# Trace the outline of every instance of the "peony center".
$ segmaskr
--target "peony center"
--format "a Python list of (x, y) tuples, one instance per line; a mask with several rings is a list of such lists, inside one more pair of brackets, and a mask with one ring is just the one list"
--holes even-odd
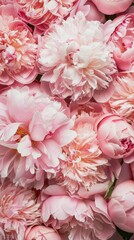
[(28, 135), (28, 131), (23, 128), (24, 127), (19, 127), (16, 133), (17, 135), (21, 135), (20, 136), (17, 140), (19, 143), (23, 137), (27, 135)]
[(121, 140), (121, 143), (125, 150), (127, 152), (132, 151), (130, 150), (134, 149), (134, 143), (130, 140), (131, 139), (125, 138)]

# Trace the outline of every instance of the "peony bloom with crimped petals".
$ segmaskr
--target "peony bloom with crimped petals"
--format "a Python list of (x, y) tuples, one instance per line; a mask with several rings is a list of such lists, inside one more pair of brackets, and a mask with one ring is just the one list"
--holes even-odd
[(27, 22), (32, 24), (38, 28), (44, 30), (49, 27), (49, 25), (59, 19), (60, 21), (69, 14), (77, 0), (46, 0), (48, 1), (40, 0), (15, 0), (15, 2), (19, 9), (19, 14), (22, 19)]
[(39, 44), (37, 60), (38, 64), (40, 70), (43, 75), (41, 79), (43, 87), (46, 91), (59, 96), (62, 98), (67, 98), (65, 97), (71, 96), (72, 100), (90, 100), (96, 90), (99, 95), (99, 90), (103, 90), (107, 91), (109, 85), (113, 80), (113, 75), (116, 71), (116, 67), (113, 58), (110, 47), (105, 44), (103, 31), (101, 23), (98, 21), (87, 21), (83, 13), (79, 11), (74, 18), (70, 17), (60, 25), (59, 24), (55, 24), (52, 30), (47, 34), (39, 38)]
[(0, 6), (0, 84), (6, 85), (10, 85), (11, 84), (15, 81), (19, 82), (23, 84), (27, 84), (33, 82), (37, 74), (37, 69), (35, 61), (36, 59), (37, 45), (35, 40), (28, 26), (19, 19), (17, 13), (17, 9), (14, 5), (9, 4)]
[(79, 115), (78, 115), (73, 129), (77, 132), (77, 136), (71, 143), (64, 147), (63, 146), (63, 151), (65, 155), (65, 161), (61, 163), (61, 168), (56, 177), (57, 183), (62, 186), (66, 188), (67, 191), (71, 194), (77, 194), (83, 197), (87, 197), (96, 193), (100, 192), (104, 193), (107, 190), (110, 179), (109, 172), (109, 165), (112, 169), (109, 159), (103, 156), (98, 144), (97, 135), (94, 128), (94, 118), (89, 116), (89, 113), (83, 112)]
[(2, 186), (0, 186), (0, 227), (4, 229), (3, 235), (3, 239), (7, 239), (24, 240), (24, 236), (27, 226), (33, 226), (40, 223), (40, 205), (41, 204), (37, 203), (37, 198), (36, 193), (32, 190), (28, 190), (20, 187), (16, 187), (10, 183), (8, 182)]
[[(105, 31), (105, 35), (107, 39), (113, 48), (114, 58), (119, 69), (128, 72), (134, 72), (134, 59), (133, 55), (134, 51), (134, 45), (133, 41), (134, 35), (133, 28), (134, 30), (134, 13), (130, 11), (130, 13), (124, 14), (117, 17), (112, 21), (107, 22), (106, 25)], [(120, 1), (121, 3), (122, 5), (122, 1)]]
[(71, 12), (70, 15), (71, 16), (77, 15), (75, 14), (80, 11), (83, 12), (84, 16), (85, 14), (86, 19), (90, 21), (91, 20), (96, 20), (101, 22), (105, 22), (105, 17), (103, 13), (102, 15), (102, 13), (98, 11), (97, 7), (89, 0), (78, 0), (74, 6), (74, 7)]
[(36, 226), (32, 228), (30, 227), (28, 228), (25, 234), (25, 240), (34, 240), (32, 239), (37, 240), (61, 240), (61, 238), (59, 234), (57, 233), (59, 232), (54, 231), (54, 229), (47, 227), (39, 225), (40, 226)]
[(120, 73), (117, 78), (115, 82), (114, 80), (114, 91), (112, 96), (109, 101), (110, 106), (113, 112), (114, 112), (120, 116), (123, 117), (129, 122), (133, 123), (134, 121), (134, 74), (132, 73)]
[(108, 240), (114, 233), (115, 229), (111, 221), (107, 211), (107, 204), (105, 200), (101, 196), (97, 195), (95, 197), (95, 201), (85, 200), (80, 199), (73, 197), (66, 196), (51, 196), (46, 199), (43, 203), (41, 213), (42, 219), (45, 225), (51, 226), (55, 229), (60, 229), (61, 232), (65, 232), (68, 236), (68, 240), (103, 240)]
[(47, 97), (41, 92), (39, 86), (36, 91), (34, 86), (26, 87), (11, 88), (3, 93), (0, 98), (0, 174), (2, 178), (10, 177), (13, 182), (22, 186), (29, 185), (38, 188), (42, 188), (46, 172), (47, 173), (55, 173), (60, 167), (60, 160), (63, 159), (62, 148), (64, 146), (72, 141), (76, 135), (75, 131), (71, 130), (74, 121), (69, 115), (69, 111), (64, 102), (56, 100), (52, 100)]
[(122, 230), (127, 232), (134, 233), (134, 192), (134, 181), (130, 180), (127, 180), (117, 185), (113, 191), (108, 204), (108, 210), (110, 217), (115, 225)]

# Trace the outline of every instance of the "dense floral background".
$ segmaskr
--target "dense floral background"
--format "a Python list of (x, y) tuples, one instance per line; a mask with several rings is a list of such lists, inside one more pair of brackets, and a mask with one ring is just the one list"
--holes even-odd
[(134, 240), (134, 11), (133, 0), (0, 0), (0, 240), (130, 240)]

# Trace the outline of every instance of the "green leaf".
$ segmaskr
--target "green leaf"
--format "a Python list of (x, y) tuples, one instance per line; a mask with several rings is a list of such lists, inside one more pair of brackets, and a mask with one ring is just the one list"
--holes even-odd
[(122, 237), (124, 240), (129, 240), (133, 234), (131, 233), (125, 232), (118, 228), (116, 228), (118, 232)]
[(106, 200), (109, 199), (114, 189), (116, 181), (116, 180), (115, 178), (114, 182), (110, 182), (107, 192), (106, 192), (104, 197)]

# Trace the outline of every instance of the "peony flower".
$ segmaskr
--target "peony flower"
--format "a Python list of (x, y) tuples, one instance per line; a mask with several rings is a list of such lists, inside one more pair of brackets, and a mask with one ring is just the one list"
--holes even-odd
[(129, 73), (121, 73), (123, 74), (119, 74), (116, 81), (114, 81), (114, 92), (112, 96), (109, 101), (110, 106), (113, 112), (124, 118), (129, 122), (132, 122), (133, 124), (134, 118), (134, 75)]
[(61, 240), (61, 238), (57, 232), (56, 232), (51, 228), (43, 226), (39, 225), (41, 226), (36, 226), (32, 228), (30, 226), (27, 230), (25, 234), (25, 240), (34, 240), (32, 239), (39, 240)]
[(71, 143), (64, 147), (63, 146), (63, 151), (65, 155), (65, 161), (61, 163), (61, 168), (56, 177), (57, 181), (61, 186), (66, 187), (67, 191), (72, 194), (76, 194), (77, 193), (81, 195), (82, 193), (82, 197), (88, 197), (96, 192), (106, 192), (109, 182), (112, 179), (109, 175), (109, 165), (112, 169), (110, 162), (103, 156), (98, 144), (97, 136), (94, 127), (94, 118), (89, 116), (89, 114), (83, 111), (76, 119), (75, 124), (73, 128), (77, 134), (77, 136)]
[(78, 13), (77, 12), (81, 11), (85, 15), (86, 19), (90, 21), (92, 20), (96, 20), (102, 22), (106, 21), (105, 20), (105, 17), (103, 13), (102, 15), (102, 13), (98, 11), (97, 7), (89, 0), (78, 0), (74, 6), (70, 14), (70, 16), (74, 16)]
[(115, 225), (124, 231), (134, 233), (134, 192), (134, 181), (130, 180), (129, 180), (122, 183), (117, 186), (116, 187), (112, 193), (110, 200), (108, 204), (108, 211), (111, 218)]
[[(113, 234), (115, 230), (107, 212), (107, 205), (104, 199), (100, 196), (96, 194), (95, 201), (91, 201), (87, 200), (86, 201), (71, 197), (67, 196), (53, 196), (46, 199), (43, 204), (42, 211), (42, 219), (45, 225), (52, 225), (56, 229), (60, 229), (61, 233), (63, 231), (68, 233), (68, 239), (71, 240), (78, 240), (76, 239), (83, 240), (81, 239), (90, 240), (102, 240), (102, 239), (106, 240), (110, 238)], [(53, 204), (56, 202), (58, 204)]]
[(123, 119), (116, 115), (108, 114), (110, 115), (106, 114), (108, 115), (104, 115), (98, 123), (97, 130), (97, 136), (99, 143), (99, 145), (103, 153), (112, 158), (117, 159), (121, 158), (125, 158), (129, 160), (129, 156), (131, 160), (131, 154), (133, 154), (134, 150), (134, 131), (133, 127), (129, 124)]
[(16, 187), (13, 185), (7, 182), (6, 184), (0, 186), (0, 226), (3, 228), (5, 237), (4, 239), (9, 239), (24, 240), (24, 236), (27, 226), (33, 226), (39, 223), (40, 221), (40, 212), (39, 208), (41, 204), (37, 203), (36, 194), (33, 190), (27, 190), (20, 187)]
[(58, 19), (61, 21), (61, 20), (69, 14), (72, 9), (74, 5), (77, 0), (61, 0), (63, 1), (57, 0), (46, 0), (48, 1), (40, 0), (15, 0), (16, 5), (19, 7), (19, 14), (22, 19), (27, 22), (32, 24), (38, 28), (44, 30), (50, 26), (50, 24), (54, 22)]
[(105, 14), (110, 15), (118, 13), (121, 13), (125, 11), (130, 6), (133, 1), (134, 0), (111, 0), (113, 1), (107, 0), (93, 0), (91, 1), (95, 4), (99, 11)]
[[(47, 225), (50, 226), (50, 225), (55, 229), (60, 229), (64, 224), (68, 224), (72, 219), (76, 212), (77, 215), (76, 209), (81, 205), (80, 200), (66, 196), (63, 195), (63, 196), (52, 196), (48, 198), (43, 202), (41, 214), (42, 216), (42, 220), (45, 224), (47, 227)], [(83, 208), (84, 210), (86, 206), (83, 203)], [(56, 194), (58, 195), (58, 193)]]
[(4, 5), (0, 6), (0, 44), (1, 48), (0, 55), (0, 84), (6, 85), (10, 85), (11, 84), (15, 81), (25, 84), (31, 83), (35, 78), (37, 74), (37, 68), (35, 62), (36, 58), (37, 46), (36, 42), (29, 28), (22, 21), (18, 19), (17, 10), (17, 8), (12, 4), (6, 4), (8, 5)]
[[(91, 201), (88, 205), (87, 203), (88, 211), (87, 213), (81, 211), (81, 214), (79, 214), (78, 221), (75, 226), (71, 231), (69, 235), (69, 239), (72, 240), (77, 240), (77, 239), (81, 240), (85, 239), (86, 240), (102, 240), (102, 239), (106, 240), (110, 238), (114, 233), (115, 232), (115, 228), (113, 224), (112, 223), (107, 211), (107, 204), (103, 198), (101, 196), (97, 195), (96, 194), (95, 201)], [(89, 208), (90, 206), (93, 214), (92, 217), (92, 221), (90, 220), (89, 215)], [(84, 214), (85, 220), (84, 222), (83, 219), (80, 219)]]
[(134, 45), (133, 41), (134, 35), (133, 31), (134, 25), (134, 13), (129, 13), (125, 15), (122, 15), (116, 18), (111, 22), (109, 24), (107, 23), (105, 31), (106, 35), (107, 40), (108, 38), (109, 43), (112, 43), (113, 47), (113, 50), (114, 58), (119, 69), (121, 70), (133, 72), (134, 70)]
[(94, 91), (104, 90), (107, 91), (109, 85), (113, 80), (112, 76), (116, 72), (116, 68), (115, 63), (112, 56), (111, 50), (104, 41), (103, 29), (101, 23), (97, 21), (87, 21), (83, 13), (79, 12), (74, 18), (70, 17), (60, 25), (55, 24), (53, 30), (39, 39), (39, 44), (37, 61), (41, 72), (43, 75), (41, 79), (44, 90), (53, 94), (64, 98), (71, 96), (72, 100), (77, 100), (86, 101), (90, 100), (94, 93)]
[(76, 135), (74, 131), (70, 130), (73, 126), (73, 119), (70, 118), (69, 111), (64, 102), (56, 100), (52, 100), (47, 97), (37, 88), (31, 86), (29, 87), (25, 86), (25, 87), (12, 88), (4, 92), (0, 99), (0, 133), (0, 176), (3, 178), (10, 177), (14, 182), (23, 186), (28, 185), (35, 187), (40, 188), (43, 186), (44, 178), (45, 173), (55, 173), (60, 166), (60, 162), (63, 158), (62, 153), (62, 147), (71, 142)]

